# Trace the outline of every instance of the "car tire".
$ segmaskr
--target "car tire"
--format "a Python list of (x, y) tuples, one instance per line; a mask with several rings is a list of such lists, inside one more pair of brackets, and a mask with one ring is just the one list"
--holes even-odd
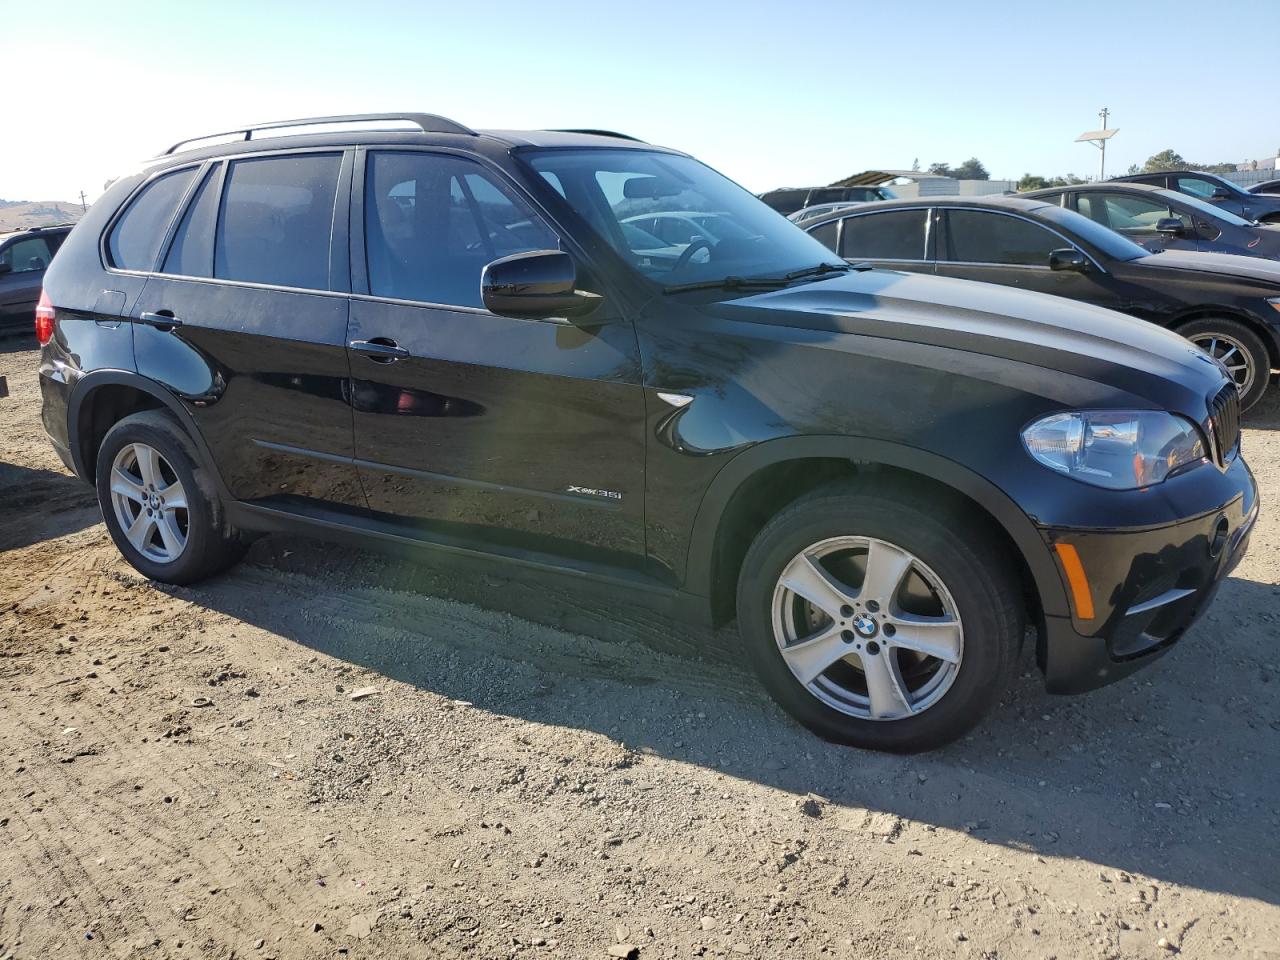
[[(1269, 386), (1271, 366), (1270, 354), (1260, 336), (1246, 324), (1228, 317), (1203, 317), (1176, 327), (1176, 332), (1190, 340), (1200, 349), (1227, 362), (1241, 394), (1241, 409), (1248, 409), (1260, 400)], [(1239, 368), (1236, 362), (1237, 355), (1243, 358), (1246, 368)]]
[[(845, 485), (822, 488), (784, 509), (761, 530), (747, 552), (738, 580), (737, 607), (739, 630), (750, 662), (774, 699), (798, 721), (823, 738), (837, 743), (893, 752), (915, 752), (940, 746), (968, 732), (1000, 698), (1016, 663), (1024, 627), (1019, 577), (1007, 558), (1007, 546), (959, 510), (940, 510), (937, 499), (883, 487)], [(891, 572), (871, 578), (892, 583), (904, 556), (909, 559), (897, 586), (878, 592), (865, 575), (868, 567)], [(846, 588), (814, 604), (804, 597), (823, 592), (822, 582)], [(827, 576), (808, 583), (802, 558), (813, 562)], [(847, 652), (807, 683), (805, 678), (842, 649)], [(938, 657), (897, 646), (899, 642), (930, 647)], [(837, 599), (847, 599), (840, 610), (824, 613)]]
[(95, 487), (105, 523), (116, 546), (132, 566), (149, 579), (178, 585), (194, 583), (226, 569), (242, 557), (246, 544), (226, 524), (212, 475), (202, 464), (191, 438), (168, 413), (153, 410), (133, 414), (112, 425), (101, 443), (96, 460)]

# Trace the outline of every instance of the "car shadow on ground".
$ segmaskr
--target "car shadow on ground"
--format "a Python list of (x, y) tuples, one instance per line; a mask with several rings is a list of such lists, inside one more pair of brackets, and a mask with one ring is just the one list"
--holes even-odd
[(1044, 693), (1029, 649), (1005, 700), (979, 729), (945, 749), (911, 757), (888, 756), (823, 743), (795, 724), (768, 700), (743, 662), (732, 627), (713, 631), (671, 621), (617, 590), (466, 561), (415, 562), (314, 545), (303, 539), (271, 538), (259, 542), (242, 568), (181, 595), (328, 655), (499, 715), (598, 733), (636, 749), (825, 801), (823, 816), (851, 816), (866, 808), (1052, 858), (1080, 859), (1174, 883), (1280, 903), (1275, 795), (1280, 726), (1274, 706), (1280, 675), (1273, 648), (1280, 588), (1237, 578), (1227, 580), (1212, 611), (1167, 657), (1126, 681), (1081, 697), (1057, 698)]
[(1275, 430), (1280, 428), (1280, 376), (1272, 376), (1268, 390), (1260, 401), (1242, 416), (1242, 426), (1247, 428)]
[(67, 535), (89, 527), (102, 520), (93, 488), (68, 474), (20, 466), (0, 461), (0, 551), (10, 550), (34, 543)]
[(37, 348), (38, 344), (33, 333), (27, 330), (16, 331), (12, 330), (0, 330), (0, 355), (10, 353), (28, 352)]

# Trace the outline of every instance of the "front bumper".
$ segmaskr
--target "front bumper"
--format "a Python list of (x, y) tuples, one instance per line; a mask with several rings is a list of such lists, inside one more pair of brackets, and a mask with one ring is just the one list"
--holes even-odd
[[(1039, 655), (1049, 693), (1079, 693), (1117, 681), (1167, 652), (1208, 608), (1220, 584), (1244, 556), (1259, 510), (1256, 484), (1246, 465), (1238, 457), (1231, 472), (1238, 475), (1238, 495), (1225, 505), (1172, 524), (1133, 530), (1042, 529), (1051, 552), (1059, 543), (1074, 546), (1086, 578), (1094, 615), (1083, 619), (1073, 596), (1072, 617), (1046, 616)], [(1069, 583), (1065, 568), (1062, 582)]]

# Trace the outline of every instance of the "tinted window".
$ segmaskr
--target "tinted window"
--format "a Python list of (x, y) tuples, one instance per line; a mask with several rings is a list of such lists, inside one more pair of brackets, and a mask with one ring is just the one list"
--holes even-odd
[(309, 289), (327, 289), (331, 227), (341, 157), (337, 154), (311, 154), (235, 161), (229, 164), (214, 250), (214, 274), (219, 278)]
[(163, 264), (162, 272), (184, 276), (207, 277), (212, 276), (214, 235), (218, 204), (216, 185), (217, 181), (217, 170), (213, 169), (206, 177), (183, 216), (173, 242)]
[(810, 233), (813, 238), (818, 240), (834, 252), (836, 250), (837, 238), (837, 225), (838, 221), (832, 221), (814, 228)]
[[(480, 277), (483, 266), (495, 259), (523, 251), (559, 248), (558, 238), (524, 204), (520, 203), (476, 163), (445, 156), (410, 153), (374, 153), (369, 159), (366, 188), (365, 225), (370, 290), (374, 295), (425, 302), (480, 307)], [(640, 233), (646, 243), (652, 241), (646, 234)]]
[(980, 211), (947, 210), (949, 259), (957, 262), (988, 263), (1046, 266), (1050, 252), (1068, 246), (1061, 238), (1047, 229), (1017, 217)]
[(902, 210), (845, 218), (839, 250), (842, 257), (853, 259), (923, 260), (925, 256), (927, 210)]
[(51, 260), (53, 252), (46, 238), (32, 237), (13, 242), (0, 253), (0, 265), (8, 265), (13, 273), (32, 272), (46, 269)]
[(123, 269), (151, 271), (161, 244), (178, 205), (195, 175), (197, 168), (188, 168), (156, 178), (133, 201), (111, 232), (108, 241), (108, 252), (112, 265)]

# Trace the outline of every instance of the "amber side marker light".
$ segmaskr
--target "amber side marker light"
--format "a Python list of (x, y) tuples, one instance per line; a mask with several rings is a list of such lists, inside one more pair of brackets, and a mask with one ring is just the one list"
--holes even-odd
[(1062, 542), (1055, 544), (1055, 549), (1061, 562), (1070, 587), (1077, 616), (1084, 621), (1094, 619), (1095, 611), (1090, 588), (1078, 553), (1074, 545)]

